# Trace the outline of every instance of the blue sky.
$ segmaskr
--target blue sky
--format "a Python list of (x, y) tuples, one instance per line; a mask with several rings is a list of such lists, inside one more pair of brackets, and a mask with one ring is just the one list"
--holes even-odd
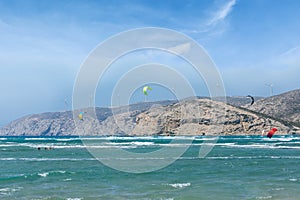
[[(120, 32), (135, 28), (152, 27), (159, 27), (172, 29), (183, 33), (195, 40), (205, 49), (214, 61), (222, 76), (227, 94), (243, 96), (249, 94), (260, 96), (269, 96), (269, 89), (265, 84), (273, 84), (274, 95), (300, 87), (300, 23), (300, 1), (294, 0), (236, 0), (152, 1), (117, 1), (39, 1), (35, 0), (19, 1), (0, 0), (0, 88), (1, 92), (0, 107), (2, 114), (0, 118), (0, 126), (5, 125), (12, 120), (27, 114), (51, 111), (61, 111), (65, 109), (65, 98), (68, 103), (67, 108), (71, 109), (72, 90), (75, 79), (82, 63), (87, 56), (100, 42)], [(197, 95), (203, 95), (200, 90)]]

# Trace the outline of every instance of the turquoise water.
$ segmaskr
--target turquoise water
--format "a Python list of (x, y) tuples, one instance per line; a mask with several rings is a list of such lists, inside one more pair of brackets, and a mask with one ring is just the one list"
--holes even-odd
[[(185, 153), (172, 164), (162, 169), (153, 172), (134, 174), (119, 171), (104, 165), (91, 155), (79, 138), (48, 138), (0, 137), (0, 199), (125, 199), (237, 199), (300, 199), (300, 136), (276, 136), (271, 139), (258, 136), (240, 136), (238, 137), (220, 137), (211, 152), (204, 158), (198, 158), (199, 150), (205, 142), (213, 141), (213, 138), (205, 137), (199, 137), (193, 138), (183, 137), (180, 143), (172, 142), (174, 138), (164, 137), (121, 137), (89, 138), (85, 139), (95, 142), (92, 148), (115, 149), (123, 149), (129, 152), (139, 152), (142, 158), (144, 152), (153, 152), (164, 147), (169, 147), (175, 150), (186, 143), (189, 148)], [(127, 160), (129, 167), (135, 158), (121, 158), (114, 154), (113, 159)], [(162, 162), (165, 157), (160, 157), (150, 162)]]

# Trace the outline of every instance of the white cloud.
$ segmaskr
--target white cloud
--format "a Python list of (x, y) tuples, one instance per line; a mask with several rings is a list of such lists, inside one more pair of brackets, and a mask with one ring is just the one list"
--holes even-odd
[(282, 61), (291, 60), (295, 60), (299, 61), (300, 59), (299, 60), (300, 52), (300, 45), (292, 48), (291, 48), (284, 52), (279, 55), (279, 59)]
[(206, 25), (208, 26), (217, 24), (218, 23), (223, 21), (229, 14), (232, 10), (235, 4), (236, 4), (236, 0), (231, 0), (224, 5), (217, 11), (213, 14), (212, 18), (208, 21)]
[(189, 43), (186, 43), (182, 44), (172, 47), (167, 50), (169, 50), (179, 55), (181, 55), (185, 54), (189, 52), (191, 48), (191, 44)]
[(230, 0), (223, 4), (218, 3), (218, 9), (216, 9), (209, 11), (209, 16), (203, 21), (201, 21), (193, 25), (192, 25), (188, 28), (181, 30), (183, 32), (189, 34), (195, 34), (202, 35), (202, 39), (204, 38), (208, 39), (217, 37), (222, 35), (227, 29), (229, 25), (229, 23), (223, 23), (227, 17), (232, 11), (234, 7), (237, 3), (237, 0)]

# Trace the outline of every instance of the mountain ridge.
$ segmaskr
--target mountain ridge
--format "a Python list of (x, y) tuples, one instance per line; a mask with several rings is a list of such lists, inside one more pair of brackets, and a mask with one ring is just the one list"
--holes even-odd
[(257, 100), (253, 105), (245, 105), (244, 107), (254, 111), (287, 121), (291, 122), (300, 126), (300, 89), (296, 89), (296, 90), (289, 91), (284, 93), (269, 97)]
[[(249, 98), (245, 97), (240, 97), (236, 99), (232, 96), (229, 102), (213, 101), (206, 97), (199, 97), (195, 98), (190, 98), (180, 101), (171, 100), (156, 102), (144, 102), (131, 105), (114, 108), (96, 108), (96, 119), (91, 116), (92, 108), (84, 109), (84, 120), (80, 120), (73, 116), (73, 111), (57, 112), (49, 112), (45, 113), (28, 115), (13, 121), (6, 126), (0, 129), (0, 135), (11, 136), (60, 136), (83, 135), (177, 135), (259, 135), (275, 126), (279, 129), (279, 134), (296, 134), (300, 133), (298, 123), (278, 117), (267, 112), (266, 113), (257, 111), (257, 104), (264, 101), (264, 99), (257, 100), (253, 106), (249, 106)], [(239, 99), (243, 99), (242, 103), (237, 102)], [(287, 94), (290, 98), (290, 93)], [(280, 96), (284, 99), (287, 98)]]

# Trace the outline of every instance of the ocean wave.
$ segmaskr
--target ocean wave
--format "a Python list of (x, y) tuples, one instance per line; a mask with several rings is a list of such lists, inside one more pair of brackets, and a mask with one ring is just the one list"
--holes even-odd
[(37, 175), (42, 177), (46, 177), (51, 174), (64, 174), (67, 172), (65, 171), (60, 170), (58, 171), (51, 171), (47, 172), (39, 173)]
[(79, 141), (82, 140), (78, 137), (65, 138), (45, 137), (25, 137), (24, 140), (27, 141)]
[(202, 146), (218, 146), (232, 148), (261, 148), (284, 149), (300, 149), (300, 146), (296, 146), (299, 142), (293, 143), (295, 142), (287, 143), (269, 143), (239, 144), (230, 142), (228, 143), (158, 143), (147, 141), (148, 142), (135, 141), (130, 142), (120, 142), (98, 143), (87, 143), (71, 145), (72, 144), (43, 144), (25, 143), (5, 144), (1, 144), (0, 147), (27, 147), (36, 149), (40, 148), (40, 150), (49, 149), (53, 150), (58, 149), (85, 149), (83, 148), (96, 149), (119, 148), (125, 149), (140, 148), (141, 146), (162, 147), (180, 147), (197, 146), (201, 147)]
[[(26, 147), (38, 149), (69, 149), (73, 148), (77, 149), (84, 148), (94, 149), (99, 148), (99, 149), (106, 148), (119, 148), (126, 149), (150, 147), (158, 148), (167, 147), (177, 147), (200, 146), (217, 146), (233, 148), (265, 148), (300, 149), (299, 145), (300, 141), (293, 137), (279, 137), (270, 139), (263, 137), (224, 137), (204, 137), (198, 136), (194, 137), (184, 136), (152, 136), (128, 137), (108, 136), (110, 137), (94, 137), (80, 138), (41, 138), (37, 137), (33, 138), (24, 138), (27, 142), (22, 141), (18, 142), (5, 141), (1, 142), (0, 147), (6, 148), (7, 147)], [(251, 143), (242, 139), (252, 139)], [(32, 140), (40, 140), (40, 142), (35, 142)], [(82, 142), (71, 142), (69, 141), (81, 141)], [(169, 140), (175, 138), (179, 140)], [(213, 142), (219, 139), (221, 140), (217, 142)], [(51, 140), (55, 140), (55, 142), (51, 142)], [(203, 142), (196, 142), (201, 140)], [(237, 140), (241, 139), (241, 141)], [(192, 140), (196, 141), (192, 142)]]
[(105, 136), (101, 137), (80, 137), (80, 140), (119, 140), (125, 141), (128, 140), (215, 140), (219, 137), (211, 137), (193, 136)]
[(95, 158), (0, 158), (0, 161), (87, 161), (96, 160)]
[(167, 184), (170, 186), (174, 188), (183, 188), (191, 186), (191, 183), (175, 183), (173, 184)]
[[(137, 148), (137, 147), (142, 145), (142, 143), (137, 143), (134, 145), (133, 146), (134, 142), (132, 145), (111, 145), (103, 144), (103, 143), (99, 145), (91, 145), (87, 144), (81, 145), (67, 145), (69, 144), (61, 145), (43, 144), (24, 143), (20, 143), (18, 144), (6, 144), (0, 145), (0, 147), (27, 147), (36, 149), (40, 148), (40, 150), (44, 150), (45, 149), (49, 150), (60, 149), (79, 148), (129, 148)], [(146, 145), (146, 144), (147, 143), (143, 144)]]
[(155, 145), (155, 143), (153, 142), (148, 142), (135, 141), (131, 142), (115, 142), (103, 143), (101, 144), (109, 146), (111, 145), (118, 146), (131, 145), (144, 146), (148, 146)]
[(264, 196), (256, 197), (256, 199), (261, 200), (266, 199), (270, 199), (274, 198), (270, 195), (268, 196)]
[(0, 147), (13, 147), (22, 146), (26, 146), (22, 144), (0, 144)]
[(43, 177), (47, 177), (49, 174), (49, 172), (44, 172), (46, 173), (38, 173), (39, 176)]
[(299, 180), (296, 178), (290, 178), (289, 181), (293, 182), (297, 182)]
[[(49, 175), (66, 174), (75, 174), (75, 172), (69, 172), (61, 170), (56, 171), (40, 172), (29, 174), (12, 174), (10, 175), (5, 177), (1, 177), (2, 180), (17, 180), (28, 179), (33, 180), (31, 179), (45, 178), (49, 176)], [(1, 194), (1, 190), (0, 188), (0, 192)]]
[(67, 141), (65, 142), (70, 141), (79, 141), (82, 139), (78, 138), (57, 138), (54, 140), (59, 141)]
[(300, 141), (294, 141), (292, 142), (278, 142), (272, 144), (279, 146), (277, 145), (299, 145), (300, 143)]
[(3, 195), (11, 195), (11, 193), (18, 191), (19, 191), (24, 187), (17, 187), (15, 188), (0, 188), (0, 196)]
[(269, 139), (271, 138), (264, 138), (260, 139), (263, 141), (267, 141), (271, 142), (276, 141), (292, 141), (297, 139), (291, 137), (289, 138), (284, 137), (276, 138), (272, 137), (274, 138)]
[(218, 160), (221, 159), (219, 160), (230, 159), (300, 159), (300, 156), (219, 156), (213, 157), (214, 156), (210, 157), (205, 157), (205, 159), (214, 159)]
[[(275, 144), (226, 144), (228, 145), (223, 145), (228, 147), (231, 148), (249, 148), (266, 149), (300, 149), (300, 146), (278, 146)], [(291, 144), (293, 144), (292, 142)]]
[[(138, 157), (138, 155), (135, 157), (125, 157), (127, 158), (117, 157), (109, 158), (109, 157), (89, 158), (0, 158), (0, 161), (33, 161), (37, 162), (50, 161), (95, 161), (99, 159), (102, 160), (161, 160), (165, 159), (184, 160), (190, 160), (201, 159), (198, 157), (186, 157), (188, 156), (182, 157), (170, 157), (166, 156), (162, 157)], [(238, 159), (300, 159), (300, 156), (208, 156), (203, 159), (217, 160)]]
[(54, 140), (54, 138), (48, 138), (38, 137), (34, 138), (30, 137), (25, 137), (27, 138), (22, 138), (26, 141), (39, 140)]

